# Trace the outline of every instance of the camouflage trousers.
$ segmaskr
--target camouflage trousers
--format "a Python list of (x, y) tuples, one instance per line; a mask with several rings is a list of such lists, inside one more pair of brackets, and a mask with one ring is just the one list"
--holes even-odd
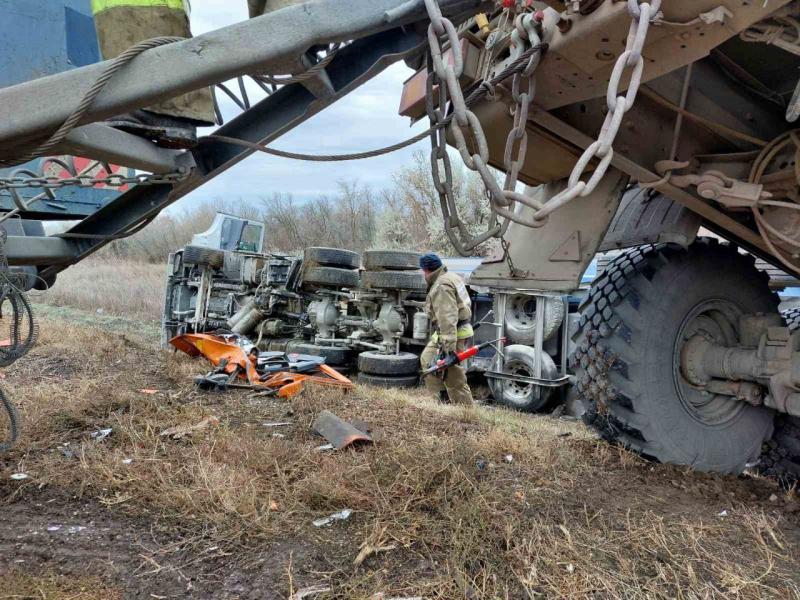
[[(451, 403), (460, 405), (473, 406), (473, 397), (467, 382), (465, 369), (459, 364), (448, 369), (444, 374), (436, 373), (426, 376), (425, 381), (426, 387), (433, 396), (438, 398), (441, 391), (446, 390)], [(438, 343), (432, 341), (427, 344), (420, 358), (421, 365), (423, 369), (430, 367), (439, 354)], [(457, 350), (461, 351), (469, 346), (470, 340), (466, 339), (457, 341)]]

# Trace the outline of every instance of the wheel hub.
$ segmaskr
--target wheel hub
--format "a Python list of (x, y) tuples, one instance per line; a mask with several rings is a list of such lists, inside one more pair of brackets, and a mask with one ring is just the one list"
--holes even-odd
[(724, 300), (707, 300), (694, 307), (687, 315), (678, 331), (673, 358), (673, 373), (677, 394), (685, 410), (696, 420), (708, 426), (722, 426), (735, 418), (744, 408), (743, 404), (727, 396), (713, 393), (691, 382), (698, 379), (692, 364), (696, 361), (695, 351), (697, 339), (702, 339), (714, 344), (729, 347), (736, 346), (739, 340), (738, 323), (742, 311), (731, 302)]

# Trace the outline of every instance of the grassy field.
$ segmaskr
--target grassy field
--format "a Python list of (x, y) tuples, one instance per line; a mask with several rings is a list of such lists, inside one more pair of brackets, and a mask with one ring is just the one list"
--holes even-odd
[(113, 261), (91, 258), (67, 269), (59, 275), (55, 284), (49, 291), (31, 293), (34, 302), (61, 307), (68, 307), (146, 321), (160, 321), (164, 299), (166, 265), (126, 261)]
[[(155, 350), (153, 341), (134, 332), (78, 324), (63, 315), (51, 314), (42, 320), (42, 340), (30, 355), (4, 371), (2, 384), (18, 401), (26, 426), (20, 446), (0, 458), (0, 554), (1, 598), (293, 598), (312, 585), (327, 590), (307, 599), (421, 597), (433, 599), (607, 598), (800, 598), (800, 509), (796, 495), (764, 479), (697, 474), (681, 468), (647, 463), (634, 455), (596, 440), (580, 423), (483, 407), (473, 412), (437, 404), (421, 394), (360, 388), (348, 394), (314, 389), (289, 402), (242, 391), (214, 395), (195, 390), (191, 378), (207, 368), (202, 362)], [(317, 452), (322, 440), (311, 433), (311, 423), (322, 409), (366, 422), (381, 435), (376, 445), (336, 452)], [(179, 440), (161, 434), (168, 428), (205, 422), (211, 425)], [(312, 520), (349, 508), (351, 517), (328, 527), (314, 527)], [(100, 442), (91, 433), (107, 428), (112, 432)]]

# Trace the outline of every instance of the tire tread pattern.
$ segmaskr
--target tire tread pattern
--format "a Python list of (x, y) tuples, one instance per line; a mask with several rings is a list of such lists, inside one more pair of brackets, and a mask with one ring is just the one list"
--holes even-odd
[[(638, 310), (644, 300), (642, 295), (659, 269), (672, 262), (683, 260), (688, 254), (682, 248), (665, 244), (650, 244), (629, 249), (613, 259), (604, 271), (598, 275), (579, 309), (581, 314), (577, 330), (573, 337), (576, 349), (570, 358), (570, 365), (576, 375), (577, 394), (587, 408), (583, 418), (584, 422), (608, 442), (621, 444), (651, 459), (664, 459), (662, 448), (654, 441), (649, 441), (645, 435), (649, 424), (646, 416), (636, 413), (634, 399), (640, 396), (642, 383), (630, 376), (636, 356), (623, 356), (612, 348), (631, 347), (631, 343), (640, 333), (634, 320), (622, 321), (624, 313)], [(755, 270), (753, 256), (739, 254), (735, 248), (712, 239), (701, 238), (696, 243), (695, 251), (712, 252), (724, 256), (726, 260), (741, 262), (740, 269), (745, 277), (760, 278), (766, 290), (769, 278), (765, 273)]]

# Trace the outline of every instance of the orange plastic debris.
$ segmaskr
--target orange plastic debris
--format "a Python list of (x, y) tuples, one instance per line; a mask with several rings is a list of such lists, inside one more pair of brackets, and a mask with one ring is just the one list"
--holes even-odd
[(290, 398), (302, 392), (306, 384), (313, 384), (337, 387), (344, 389), (351, 389), (355, 386), (349, 379), (334, 369), (326, 365), (320, 365), (318, 372), (312, 374), (287, 372), (277, 372), (262, 381), (254, 363), (240, 346), (227, 340), (220, 336), (209, 334), (184, 334), (171, 339), (169, 344), (191, 356), (205, 356), (215, 367), (224, 363), (223, 372), (230, 374), (236, 373), (238, 378), (243, 379), (251, 386), (276, 390), (276, 396), (283, 398)]

